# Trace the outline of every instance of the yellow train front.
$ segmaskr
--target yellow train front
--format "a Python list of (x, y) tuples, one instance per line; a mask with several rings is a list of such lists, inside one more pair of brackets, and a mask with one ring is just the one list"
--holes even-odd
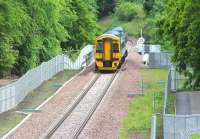
[(117, 28), (112, 29), (97, 37), (94, 51), (95, 57), (95, 66), (96, 70), (103, 71), (113, 71), (118, 69), (125, 60), (125, 59), (127, 56), (126, 38), (125, 32), (121, 27), (117, 27)]

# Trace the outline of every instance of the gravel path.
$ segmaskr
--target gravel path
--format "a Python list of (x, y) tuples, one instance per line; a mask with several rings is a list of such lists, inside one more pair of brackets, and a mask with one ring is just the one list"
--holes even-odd
[(129, 52), (129, 57), (128, 55), (127, 63), (124, 70), (120, 73), (112, 87), (106, 95), (103, 101), (94, 114), (79, 137), (79, 139), (116, 139), (118, 138), (120, 123), (122, 119), (127, 113), (128, 109), (128, 105), (131, 99), (127, 97), (129, 92), (133, 92), (137, 93), (139, 89), (138, 85), (139, 79), (139, 74), (140, 56), (136, 53), (135, 49), (132, 48)]
[(109, 83), (113, 75), (114, 74), (102, 74), (92, 87), (88, 92), (86, 95), (78, 105), (73, 111), (70, 116), (66, 119), (54, 134), (52, 137), (54, 139), (62, 138), (66, 138), (68, 139), (73, 138), (74, 135), (78, 129), (87, 117), (87, 116), (90, 112), (90, 111), (104, 92), (104, 90)]
[(63, 108), (65, 108), (70, 105), (80, 92), (83, 91), (84, 87), (86, 87), (89, 82), (94, 76), (93, 69), (87, 69), (81, 74), (75, 78), (70, 82), (52, 99), (40, 109), (41, 111), (40, 113), (36, 113), (32, 114), (30, 118), (19, 127), (13, 134), (8, 137), (10, 139), (38, 139), (41, 135), (45, 133), (47, 128), (61, 115), (65, 112)]

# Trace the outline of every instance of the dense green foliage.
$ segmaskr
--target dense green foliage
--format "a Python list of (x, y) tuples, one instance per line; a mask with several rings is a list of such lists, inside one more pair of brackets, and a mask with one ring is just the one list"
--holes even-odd
[(189, 79), (186, 85), (186, 87), (196, 89), (200, 87), (200, 32), (200, 4), (198, 0), (188, 0), (190, 1), (179, 0), (175, 1), (171, 0), (167, 3), (167, 7), (166, 7), (164, 12), (157, 24), (159, 28), (159, 34), (165, 45), (169, 46), (170, 44), (175, 50), (173, 60), (174, 64), (176, 65), (177, 69), (180, 73), (184, 73)]
[(137, 6), (137, 4), (130, 2), (124, 2), (122, 3), (118, 6), (118, 7), (116, 11), (117, 17), (118, 15), (119, 20), (124, 21), (130, 21), (137, 17), (138, 13), (139, 15), (140, 9), (138, 8), (141, 8)]
[(154, 4), (154, 0), (145, 0), (144, 4), (143, 5), (144, 9), (148, 14), (152, 9), (153, 11)]
[(20, 75), (24, 73), (28, 70), (35, 67), (42, 62), (48, 60), (59, 53), (64, 49), (79, 49), (86, 43), (92, 43), (98, 28), (96, 21), (96, 1), (94, 0), (27, 0), (19, 1), (21, 0), (0, 0), (0, 76), (4, 75), (11, 72), (15, 74)]
[(99, 17), (107, 16), (112, 13), (113, 13), (117, 4), (117, 0), (97, 0), (98, 13)]

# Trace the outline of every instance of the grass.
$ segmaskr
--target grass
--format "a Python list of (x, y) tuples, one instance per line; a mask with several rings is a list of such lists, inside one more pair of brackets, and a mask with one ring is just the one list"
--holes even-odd
[(195, 134), (191, 136), (191, 139), (200, 139), (200, 134), (198, 133), (199, 134)]
[(168, 97), (167, 106), (167, 113), (170, 114), (175, 114), (175, 109), (176, 97), (176, 93), (175, 92), (171, 92)]
[(111, 15), (103, 18), (99, 21), (99, 25), (100, 25), (103, 32), (108, 29), (112, 27), (120, 26), (124, 28), (127, 32), (128, 37), (129, 36), (133, 36), (136, 37), (140, 36), (140, 33), (141, 29), (145, 28), (146, 24), (147, 26), (147, 21), (148, 21), (146, 17), (145, 18), (145, 13), (141, 4), (137, 4), (138, 8), (139, 9), (140, 9), (138, 16), (134, 19), (133, 20), (128, 22), (124, 21), (120, 21), (117, 16), (116, 14)]
[[(150, 137), (151, 121), (151, 120), (153, 113), (158, 113), (162, 114), (163, 110), (163, 90), (164, 92), (165, 83), (161, 83), (161, 81), (165, 81), (167, 77), (167, 70), (161, 69), (142, 69), (141, 72), (143, 79), (145, 83), (144, 96), (138, 97), (133, 99), (131, 103), (129, 104), (129, 108), (128, 115), (123, 119), (120, 130), (120, 136), (119, 134), (120, 139), (135, 138), (143, 138), (145, 139)], [(159, 129), (158, 133), (162, 133), (162, 116), (158, 116), (157, 127), (158, 131)], [(153, 105), (153, 100), (155, 100), (155, 105)]]
[(146, 42), (147, 43), (157, 43), (156, 41), (157, 37), (155, 33), (155, 28), (154, 23), (155, 17), (148, 15), (146, 15), (141, 5), (139, 3), (140, 10), (139, 15), (131, 21), (120, 21), (115, 13), (109, 16), (102, 18), (99, 22), (99, 24), (101, 28), (102, 32), (104, 32), (110, 28), (119, 26), (123, 27), (126, 31), (128, 36), (130, 37), (139, 38), (140, 36), (141, 30), (142, 28), (143, 34), (144, 38), (145, 36)]
[(25, 115), (17, 113), (15, 112), (18, 111), (23, 111), (23, 109), (33, 109), (40, 105), (43, 102), (52, 95), (56, 92), (56, 90), (62, 86), (62, 84), (68, 80), (77, 73), (80, 71), (76, 70), (78, 71), (64, 70), (66, 71), (61, 72), (56, 75), (51, 79), (42, 84), (41, 86), (32, 92), (25, 98), (23, 102), (22, 102), (14, 109), (10, 111), (0, 114), (0, 137), (7, 133), (8, 131), (14, 127), (21, 121), (25, 118)]
[(128, 36), (132, 36), (136, 37), (140, 36), (140, 32), (143, 27), (144, 29), (144, 25), (145, 26), (147, 22), (146, 18), (137, 18), (129, 22), (127, 22), (119, 21), (117, 17), (115, 15), (111, 15), (102, 19), (101, 20), (99, 23), (103, 32), (108, 29), (112, 27), (116, 27), (119, 26), (123, 27), (127, 32), (127, 33)]
[(10, 130), (13, 128), (21, 121), (25, 118), (25, 115), (21, 115), (13, 111), (9, 111), (7, 112), (6, 112), (0, 115), (0, 138)]

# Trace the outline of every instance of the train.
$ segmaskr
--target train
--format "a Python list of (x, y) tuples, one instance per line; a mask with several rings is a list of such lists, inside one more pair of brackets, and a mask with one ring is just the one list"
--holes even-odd
[(128, 55), (127, 44), (126, 46), (127, 40), (127, 38), (125, 30), (121, 27), (115, 27), (117, 28), (110, 29), (101, 35), (97, 36), (96, 39), (94, 47), (95, 66), (95, 70), (98, 71), (115, 71), (120, 68), (122, 64), (125, 60)]

